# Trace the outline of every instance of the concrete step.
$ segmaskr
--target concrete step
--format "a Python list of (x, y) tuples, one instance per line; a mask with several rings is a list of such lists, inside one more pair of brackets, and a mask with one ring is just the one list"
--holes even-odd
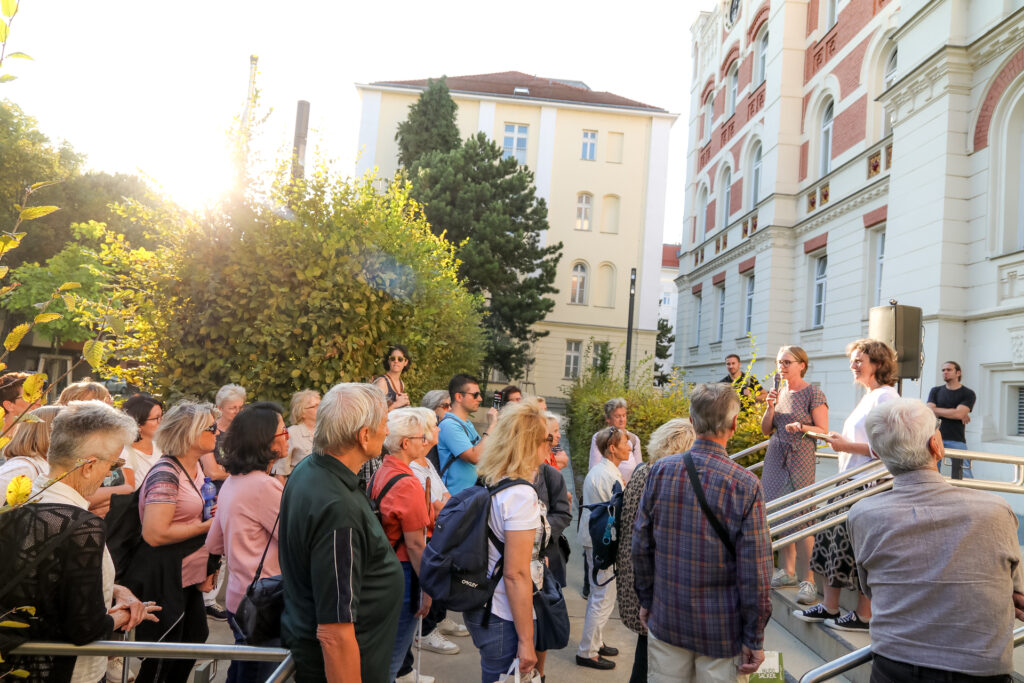
[[(795, 683), (807, 672), (826, 663), (798, 639), (772, 620), (767, 626), (765, 631), (764, 650), (769, 651), (776, 651), (782, 653), (783, 659), (783, 664), (788, 682)], [(849, 681), (844, 677), (839, 677), (834, 680), (840, 683)]]
[[(819, 623), (807, 623), (792, 615), (793, 610), (806, 608), (796, 602), (796, 588), (785, 588), (772, 590), (772, 622), (785, 631), (823, 662), (831, 661), (871, 643), (869, 634), (843, 632), (830, 629)], [(847, 673), (846, 678), (853, 683), (869, 683), (871, 672), (871, 665), (864, 665)], [(784, 655), (784, 659), (788, 673), (789, 667)]]

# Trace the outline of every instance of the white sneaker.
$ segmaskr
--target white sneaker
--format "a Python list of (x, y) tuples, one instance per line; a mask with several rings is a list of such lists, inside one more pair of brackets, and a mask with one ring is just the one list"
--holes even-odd
[(443, 635), (461, 637), (469, 636), (469, 630), (463, 625), (457, 623), (447, 617), (437, 625), (437, 630), (441, 632)]
[(817, 602), (818, 598), (816, 587), (812, 582), (806, 581), (801, 581), (797, 596), (797, 602), (800, 604), (812, 604)]
[[(123, 658), (110, 658), (107, 663), (106, 678), (107, 683), (122, 683), (123, 679)], [(129, 670), (129, 676), (127, 680), (132, 683), (135, 679), (135, 676)]]
[(459, 646), (454, 643), (441, 634), (439, 629), (436, 629), (429, 634), (421, 639), (414, 638), (414, 647), (418, 646), (425, 650), (440, 654), (452, 655), (457, 654), (460, 650)]
[(772, 577), (770, 586), (774, 588), (795, 586), (799, 583), (794, 575), (789, 575), (785, 570), (780, 568), (775, 571)]
[(418, 673), (414, 670), (407, 674), (396, 678), (394, 683), (434, 683), (435, 677), (423, 674), (416, 674)]

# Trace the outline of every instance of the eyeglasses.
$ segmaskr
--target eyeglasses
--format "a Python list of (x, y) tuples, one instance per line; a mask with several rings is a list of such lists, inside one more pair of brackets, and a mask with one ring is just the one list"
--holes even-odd
[(289, 432), (286, 430), (280, 433), (276, 433), (273, 438), (277, 438), (282, 436), (286, 438), (289, 438), (290, 436)]
[(450, 402), (440, 403), (439, 407), (446, 410), (450, 410), (451, 408), (451, 404)]
[(218, 430), (216, 421), (208, 427), (203, 430), (203, 431), (208, 432), (212, 434), (216, 434)]
[(548, 434), (545, 439), (546, 442), (552, 444), (554, 443), (554, 435), (550, 434)]
[(79, 460), (77, 464), (80, 465), (103, 462), (109, 463), (111, 472), (119, 470), (126, 465), (126, 460), (123, 458), (118, 458), (114, 460), (109, 460), (101, 458), (91, 458)]
[(155, 417), (149, 418), (146, 419), (145, 422), (154, 421), (161, 421), (163, 416), (162, 414)]
[(942, 424), (941, 420), (942, 419), (936, 418), (935, 423), (935, 427), (936, 431), (941, 429), (941, 424)]
[(421, 435), (405, 437), (412, 441), (419, 440), (425, 445), (429, 442), (429, 438), (424, 434)]
[(777, 361), (777, 365), (781, 367), (787, 367), (791, 365), (797, 361), (787, 360), (782, 359), (784, 360), (779, 360)]
[(392, 356), (388, 358), (389, 362), (401, 362), (406, 361), (406, 358), (399, 356)]
[(467, 392), (457, 392), (471, 397), (475, 399), (480, 399), (482, 395), (483, 394), (479, 391), (471, 393)]

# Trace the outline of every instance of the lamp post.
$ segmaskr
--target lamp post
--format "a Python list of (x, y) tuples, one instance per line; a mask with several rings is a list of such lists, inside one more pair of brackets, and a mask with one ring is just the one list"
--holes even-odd
[(632, 268), (630, 276), (629, 296), (627, 330), (626, 350), (624, 376), (626, 389), (629, 387), (631, 359), (633, 327), (636, 275), (636, 268)]

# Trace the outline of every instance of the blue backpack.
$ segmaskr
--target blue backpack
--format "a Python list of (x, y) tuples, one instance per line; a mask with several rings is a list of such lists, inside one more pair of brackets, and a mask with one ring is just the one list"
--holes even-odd
[(623, 492), (620, 484), (616, 481), (613, 487), (613, 494), (610, 500), (583, 506), (590, 511), (588, 527), (592, 543), (593, 560), (592, 573), (592, 581), (595, 585), (602, 586), (608, 583), (613, 579), (614, 575), (603, 584), (598, 582), (597, 577), (598, 571), (615, 566), (619, 546), (620, 530), (619, 521), (621, 514), (623, 499)]
[[(479, 485), (469, 487), (452, 496), (442, 509), (436, 521), (433, 535), (427, 544), (422, 557), (419, 578), (420, 587), (439, 605), (451, 610), (460, 612), (486, 606), (484, 620), (488, 621), (492, 594), (502, 575), (504, 543), (497, 538), (488, 523), (492, 496), (509, 487), (519, 485), (533, 486), (524, 479), (508, 479), (490, 487)], [(500, 556), (492, 574), (488, 576), (488, 540), (498, 549)]]

